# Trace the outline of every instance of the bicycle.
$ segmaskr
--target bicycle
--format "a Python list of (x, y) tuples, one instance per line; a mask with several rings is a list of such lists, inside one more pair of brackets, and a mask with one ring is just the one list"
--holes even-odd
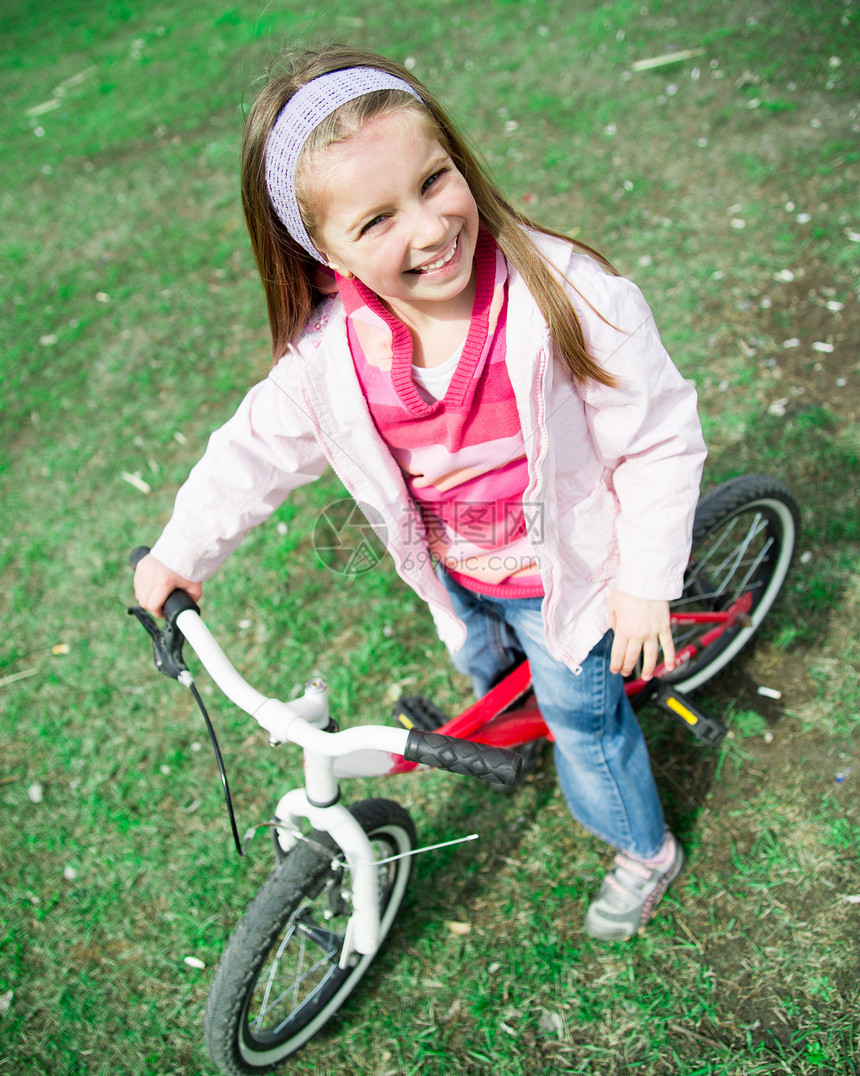
[[(174, 591), (164, 606), (166, 625), (162, 630), (141, 608), (130, 609), (151, 633), (157, 668), (191, 688), (203, 711), (215, 748), (236, 847), (242, 853), (221, 755), (210, 722), (181, 654), (185, 639), (220, 689), (268, 732), (272, 744), (292, 742), (304, 750), (305, 786), (282, 795), (271, 824), (277, 864), (238, 924), (217, 967), (207, 1001), (203, 1033), (213, 1064), (226, 1075), (274, 1070), (325, 1026), (355, 989), (384, 942), (404, 900), (417, 847), (416, 830), (407, 812), (394, 801), (373, 798), (348, 808), (340, 802), (340, 782), (350, 777), (404, 773), (427, 765), (479, 778), (503, 789), (515, 788), (536, 765), (543, 744), (552, 738), (531, 691), (528, 663), (517, 668), (481, 699), (450, 720), (425, 698), (403, 699), (395, 709), (401, 727), (364, 725), (340, 731), (330, 719), (325, 684), (317, 678), (306, 683), (303, 697), (288, 703), (264, 696), (239, 676), (201, 619), (196, 604), (184, 592)], [(687, 696), (724, 669), (756, 633), (780, 592), (792, 563), (799, 521), (798, 504), (783, 483), (757, 474), (727, 481), (701, 499), (695, 517), (692, 549), (682, 596), (671, 605), (678, 666), (669, 674), (661, 664), (650, 682), (633, 675), (625, 687), (635, 707), (652, 700), (706, 743), (718, 744), (727, 730)], [(132, 555), (132, 564), (148, 550), (141, 546)]]

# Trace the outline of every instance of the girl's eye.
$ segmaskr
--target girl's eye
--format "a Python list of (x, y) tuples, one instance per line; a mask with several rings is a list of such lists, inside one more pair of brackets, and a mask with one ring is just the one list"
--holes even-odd
[(422, 191), (426, 191), (438, 181), (445, 173), (447, 169), (440, 169), (427, 178), (422, 186)]
[(379, 224), (386, 218), (382, 215), (378, 215), (363, 226), (361, 230), (361, 235), (365, 234)]

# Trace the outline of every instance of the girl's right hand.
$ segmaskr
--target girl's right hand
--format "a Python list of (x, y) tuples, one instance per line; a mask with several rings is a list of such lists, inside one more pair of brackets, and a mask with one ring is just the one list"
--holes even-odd
[(150, 552), (137, 563), (134, 574), (134, 590), (136, 598), (140, 605), (156, 616), (161, 616), (164, 602), (172, 591), (178, 589), (185, 590), (195, 602), (199, 602), (203, 588), (201, 583), (191, 581), (175, 573), (160, 562)]

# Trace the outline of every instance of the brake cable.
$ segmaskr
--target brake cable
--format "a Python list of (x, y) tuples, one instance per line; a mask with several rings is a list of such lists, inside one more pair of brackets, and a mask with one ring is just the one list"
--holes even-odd
[(127, 609), (129, 615), (135, 616), (151, 637), (155, 667), (163, 674), (178, 681), (182, 685), (188, 687), (203, 716), (213, 748), (219, 773), (234, 842), (237, 852), (241, 857), (245, 852), (239, 837), (225, 765), (216, 734), (203, 700), (185, 663), (182, 654), (184, 637), (178, 627), (168, 621), (163, 629), (159, 628), (153, 617), (141, 607), (135, 606)]

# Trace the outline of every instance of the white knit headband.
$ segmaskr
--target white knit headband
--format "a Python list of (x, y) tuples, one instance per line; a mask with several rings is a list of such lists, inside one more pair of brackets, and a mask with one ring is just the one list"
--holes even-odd
[(406, 91), (420, 101), (421, 97), (414, 88), (402, 79), (376, 68), (350, 68), (332, 72), (314, 79), (303, 86), (292, 96), (280, 113), (268, 139), (265, 166), (266, 186), (275, 211), (293, 239), (318, 261), (326, 263), (308, 235), (301, 217), (295, 193), (295, 174), (300, 155), (309, 136), (320, 123), (343, 104), (371, 92), (383, 89)]

